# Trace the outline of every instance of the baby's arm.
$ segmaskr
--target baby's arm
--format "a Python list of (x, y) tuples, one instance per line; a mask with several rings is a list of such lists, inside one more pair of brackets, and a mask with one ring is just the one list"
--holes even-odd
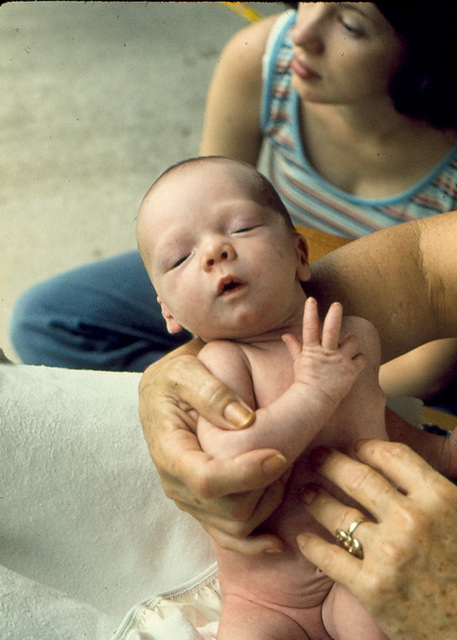
[[(295, 337), (289, 334), (283, 337), (293, 361), (294, 381), (287, 391), (268, 406), (257, 409), (254, 425), (241, 431), (218, 430), (203, 419), (199, 418), (197, 431), (203, 450), (215, 457), (230, 457), (249, 450), (268, 447), (279, 449), (291, 463), (295, 460), (329, 419), (342, 399), (346, 396), (365, 363), (365, 356), (358, 352), (358, 341), (354, 335), (346, 335), (339, 344), (342, 319), (342, 307), (338, 302), (331, 306), (324, 321), (321, 335), (316, 301), (311, 297), (306, 301), (303, 321), (303, 344)], [(234, 390), (255, 409), (255, 398), (248, 363), (242, 351), (236, 344), (222, 341), (208, 344), (199, 355), (207, 367)]]

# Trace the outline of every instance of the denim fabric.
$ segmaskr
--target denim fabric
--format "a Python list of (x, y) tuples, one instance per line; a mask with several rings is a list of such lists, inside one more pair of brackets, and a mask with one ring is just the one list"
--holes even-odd
[(135, 251), (87, 265), (57, 276), (38, 284), (25, 292), (19, 299), (14, 308), (10, 330), (11, 341), (18, 355), (25, 364), (44, 365), (68, 368), (119, 371), (142, 371), (151, 363), (189, 339), (189, 334), (184, 332), (173, 336), (168, 334), (154, 290), (147, 275), (139, 254)]

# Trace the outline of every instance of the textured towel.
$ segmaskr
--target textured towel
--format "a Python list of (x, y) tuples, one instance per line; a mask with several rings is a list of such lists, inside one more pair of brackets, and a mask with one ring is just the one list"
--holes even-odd
[[(33, 615), (42, 621), (47, 612), (57, 615), (64, 601), (67, 609), (74, 600), (75, 615), (101, 612), (102, 627), (106, 628), (104, 613), (114, 621), (113, 632), (132, 606), (158, 593), (175, 588), (200, 574), (214, 561), (208, 537), (197, 523), (163, 496), (157, 474), (148, 454), (138, 417), (138, 374), (77, 371), (20, 365), (2, 364), (0, 370), (0, 564), (7, 568), (8, 586), (0, 583), (0, 618), (19, 621)], [(53, 621), (49, 622), (49, 636), (40, 628), (33, 638), (43, 640), (95, 638), (94, 634), (86, 635), (85, 617), (79, 633), (72, 618), (73, 634), (51, 632)], [(2, 638), (28, 638), (17, 626), (15, 635), (0, 634)], [(27, 599), (22, 594), (25, 578), (30, 580)], [(51, 607), (52, 593), (56, 594), (56, 608)], [(16, 577), (18, 589), (11, 588)]]
[(46, 585), (36, 582), (0, 566), (0, 637), (5, 640), (108, 640), (116, 627), (116, 619), (97, 610), (88, 604), (76, 600)]

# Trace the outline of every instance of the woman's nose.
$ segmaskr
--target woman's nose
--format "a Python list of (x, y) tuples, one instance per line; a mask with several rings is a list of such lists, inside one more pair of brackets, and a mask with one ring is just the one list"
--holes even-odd
[(235, 259), (236, 255), (234, 247), (230, 243), (223, 241), (225, 242), (212, 241), (205, 249), (202, 258), (203, 264), (203, 268), (208, 271), (215, 265), (225, 261)]
[(297, 21), (291, 32), (291, 37), (294, 45), (302, 48), (312, 54), (320, 54), (324, 49), (323, 32), (325, 13), (325, 3), (303, 3), (300, 7), (297, 16)]

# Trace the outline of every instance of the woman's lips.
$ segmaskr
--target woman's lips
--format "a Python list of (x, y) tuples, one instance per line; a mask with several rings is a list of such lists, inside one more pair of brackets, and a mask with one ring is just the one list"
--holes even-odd
[(291, 70), (295, 73), (301, 78), (305, 80), (317, 80), (321, 78), (319, 74), (302, 62), (301, 62), (294, 56), (291, 62)]

